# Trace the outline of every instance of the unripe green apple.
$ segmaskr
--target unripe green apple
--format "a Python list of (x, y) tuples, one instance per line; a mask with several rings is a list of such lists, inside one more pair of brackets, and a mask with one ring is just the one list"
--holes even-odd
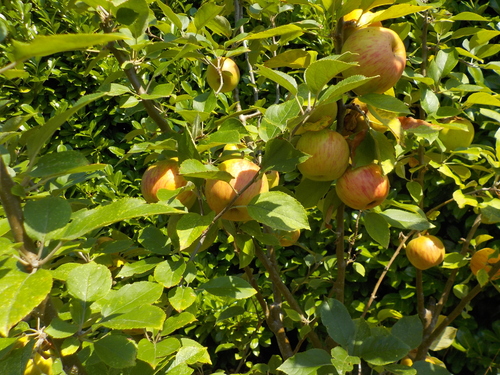
[[(210, 87), (214, 90), (220, 92), (228, 92), (234, 90), (238, 84), (240, 79), (240, 72), (238, 67), (236, 63), (230, 58), (220, 57), (219, 59), (214, 59), (207, 69), (207, 81)], [(222, 79), (222, 85), (220, 84)]]
[(348, 62), (357, 62), (359, 66), (354, 66), (342, 72), (343, 77), (346, 78), (356, 75), (362, 75), (368, 77), (378, 76), (353, 90), (356, 94), (361, 95), (372, 93), (383, 93), (392, 88), (398, 81), (402, 75), (406, 64), (406, 51), (403, 43), (398, 34), (390, 29), (382, 27), (368, 27), (354, 31), (346, 40), (342, 48), (342, 53), (350, 52), (353, 53), (344, 60)]
[(387, 176), (383, 174), (381, 167), (378, 164), (373, 163), (355, 168), (348, 168), (344, 174), (336, 181), (336, 192), (341, 201), (351, 208), (359, 210), (364, 210), (372, 208), (381, 204), (386, 198), (389, 192), (390, 184)]
[(309, 131), (301, 135), (296, 145), (298, 150), (312, 156), (304, 162), (299, 164), (298, 167), (303, 176), (311, 180), (320, 181), (333, 181), (342, 175), (348, 166), (349, 158), (349, 147), (347, 142), (341, 134), (335, 131), (328, 129), (324, 129), (319, 131)]
[[(146, 201), (150, 203), (158, 202), (157, 192), (161, 189), (175, 190), (186, 185), (187, 181), (179, 174), (179, 169), (177, 159), (170, 159), (168, 160), (163, 160), (155, 163), (148, 168), (142, 176), (141, 185), (141, 191)], [(182, 204), (188, 208), (192, 206), (196, 199), (196, 194), (192, 191), (185, 191), (176, 196), (177, 198)]]
[[(229, 172), (234, 178), (227, 182), (220, 180), (207, 180), (205, 186), (205, 194), (209, 207), (218, 214), (228, 205), (238, 192), (250, 182), (259, 171), (260, 167), (249, 160), (243, 159), (229, 159), (219, 164), (219, 170)], [(246, 207), (249, 202), (258, 194), (269, 191), (268, 179), (264, 177), (259, 179), (251, 184), (236, 200), (230, 209), (223, 214), (221, 218), (234, 221), (247, 221), (252, 220)]]
[(470, 146), (473, 140), (475, 133), (474, 127), (472, 123), (468, 120), (463, 118), (457, 117), (453, 117), (441, 122), (444, 124), (461, 124), (466, 125), (467, 129), (449, 128), (443, 127), (439, 134), (439, 138), (447, 150), (450, 151), (454, 150), (458, 148), (466, 148)]
[(421, 270), (425, 270), (441, 263), (444, 259), (445, 253), (445, 249), (444, 245), (440, 239), (432, 235), (423, 235), (413, 239), (407, 244), (406, 251), (407, 256), (411, 264), (416, 268)]

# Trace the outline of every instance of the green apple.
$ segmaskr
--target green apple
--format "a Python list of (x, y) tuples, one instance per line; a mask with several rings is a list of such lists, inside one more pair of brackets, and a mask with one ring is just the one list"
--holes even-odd
[(213, 60), (207, 69), (207, 81), (210, 87), (214, 90), (218, 92), (229, 92), (235, 89), (239, 82), (240, 78), (240, 72), (238, 67), (236, 63), (230, 58), (221, 57)]
[(472, 123), (468, 120), (463, 118), (457, 117), (452, 117), (441, 123), (444, 124), (461, 124), (466, 125), (467, 129), (452, 128), (448, 127), (443, 127), (439, 134), (439, 138), (445, 147), (447, 151), (451, 151), (460, 148), (466, 148), (470, 146), (473, 140), (475, 133), (474, 127)]
[(310, 180), (319, 181), (333, 181), (342, 175), (348, 166), (349, 160), (349, 146), (347, 142), (341, 134), (335, 131), (328, 129), (324, 129), (319, 131), (308, 131), (301, 135), (295, 147), (304, 153), (311, 155), (311, 157), (297, 166), (302, 175)]
[(383, 93), (392, 88), (398, 81), (402, 75), (406, 64), (406, 51), (403, 43), (398, 34), (389, 28), (379, 27), (366, 27), (355, 31), (347, 38), (342, 48), (342, 53), (352, 52), (344, 61), (351, 62), (357, 62), (359, 66), (354, 66), (342, 72), (343, 77), (346, 78), (356, 75), (362, 75), (368, 77), (377, 77), (367, 82), (353, 90), (356, 94), (361, 95), (372, 93)]

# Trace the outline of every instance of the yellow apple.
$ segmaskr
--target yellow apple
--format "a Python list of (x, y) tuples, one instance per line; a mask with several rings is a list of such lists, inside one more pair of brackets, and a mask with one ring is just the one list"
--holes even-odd
[[(238, 192), (242, 190), (255, 176), (260, 171), (260, 167), (249, 160), (243, 159), (229, 159), (219, 164), (219, 170), (229, 172), (233, 177), (229, 182), (218, 180), (207, 180), (205, 186), (205, 194), (209, 207), (218, 214), (232, 201)], [(252, 220), (246, 207), (249, 202), (258, 194), (269, 191), (269, 185), (266, 177), (259, 179), (251, 184), (236, 200), (232, 205), (221, 217), (225, 219), (235, 221), (247, 221)]]
[(234, 90), (238, 84), (240, 79), (240, 72), (238, 67), (236, 63), (230, 58), (221, 57), (213, 60), (207, 69), (207, 81), (210, 87), (214, 90), (218, 92), (228, 92)]
[(300, 231), (301, 230), (297, 229), (292, 231), (277, 230), (273, 231), (273, 235), (278, 239), (281, 246), (284, 247), (288, 247), (293, 245), (297, 242), (300, 237)]
[[(161, 189), (175, 190), (186, 185), (187, 181), (179, 174), (178, 162), (174, 159), (170, 159), (157, 162), (149, 167), (142, 176), (141, 185), (141, 190), (145, 200), (150, 203), (158, 202), (157, 192)], [(188, 208), (192, 206), (196, 199), (196, 194), (192, 191), (184, 191), (177, 196), (177, 198), (182, 204)]]
[(439, 264), (444, 260), (445, 252), (445, 247), (441, 240), (435, 236), (431, 235), (423, 235), (413, 239), (407, 244), (406, 251), (407, 257), (412, 265), (416, 268), (421, 270), (425, 270)]
[(356, 75), (362, 75), (368, 77), (377, 77), (367, 82), (353, 90), (356, 94), (361, 95), (372, 93), (384, 93), (395, 85), (402, 75), (406, 64), (406, 51), (403, 43), (398, 34), (389, 28), (379, 27), (369, 27), (355, 30), (346, 40), (342, 48), (342, 53), (351, 52), (352, 54), (346, 57), (345, 61), (358, 63), (358, 66), (354, 66), (342, 72), (343, 77), (346, 78)]

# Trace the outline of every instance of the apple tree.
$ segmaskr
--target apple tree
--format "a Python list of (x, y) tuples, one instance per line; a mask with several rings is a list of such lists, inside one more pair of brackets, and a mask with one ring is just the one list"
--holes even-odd
[(491, 374), (500, 372), (499, 224), (500, 116), (498, 43), (500, 6), (497, 1), (339, 0), (211, 0), (192, 2), (152, 0), (9, 0), (0, 5), (1, 90), (0, 177), (0, 374), (288, 374)]

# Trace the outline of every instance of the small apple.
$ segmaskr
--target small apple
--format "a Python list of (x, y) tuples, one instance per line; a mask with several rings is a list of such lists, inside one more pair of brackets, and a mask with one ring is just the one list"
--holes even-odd
[(348, 38), (353, 32), (359, 29), (367, 27), (382, 27), (382, 22), (378, 21), (371, 23), (369, 22), (369, 18), (374, 14), (369, 11), (364, 12), (363, 9), (355, 9), (349, 13), (344, 16), (344, 40)]
[[(220, 180), (207, 180), (205, 186), (205, 194), (209, 207), (218, 214), (227, 206), (240, 190), (250, 182), (260, 170), (259, 166), (248, 160), (244, 159), (228, 159), (219, 164), (219, 170), (229, 172), (234, 178), (227, 182)], [(266, 177), (259, 179), (251, 184), (236, 200), (231, 207), (221, 217), (225, 219), (235, 221), (248, 221), (252, 219), (248, 213), (246, 206), (255, 196), (261, 193), (269, 191), (269, 185)]]
[(354, 31), (346, 40), (342, 48), (342, 53), (350, 52), (353, 54), (346, 57), (345, 61), (350, 62), (357, 62), (359, 66), (354, 66), (342, 72), (343, 77), (346, 78), (356, 75), (362, 75), (368, 77), (378, 76), (353, 90), (356, 94), (361, 95), (372, 93), (384, 93), (395, 85), (402, 75), (406, 64), (406, 51), (403, 43), (398, 34), (390, 29), (382, 27), (368, 27)]
[(281, 246), (284, 247), (288, 247), (293, 245), (297, 242), (300, 237), (301, 233), (299, 229), (298, 229), (291, 231), (277, 230), (273, 231), (273, 235), (278, 239)]
[(447, 151), (451, 151), (460, 148), (466, 148), (470, 146), (473, 140), (475, 133), (474, 127), (472, 123), (468, 120), (464, 118), (456, 117), (452, 117), (440, 122), (446, 124), (461, 124), (465, 125), (468, 129), (463, 129), (443, 127), (439, 134), (439, 138), (445, 147)]
[(221, 57), (213, 60), (207, 69), (207, 81), (210, 87), (214, 90), (218, 92), (229, 92), (235, 89), (239, 82), (240, 78), (240, 72), (238, 67), (236, 63), (230, 58)]
[(301, 135), (296, 145), (298, 150), (312, 156), (304, 162), (299, 164), (298, 168), (304, 177), (316, 181), (332, 181), (340, 177), (347, 168), (349, 160), (349, 147), (347, 142), (341, 134), (335, 131), (328, 129), (324, 129), (319, 131), (309, 131)]
[[(491, 269), (492, 265), (499, 261), (500, 261), (500, 255), (492, 256), (496, 250), (492, 248), (484, 248), (475, 252), (471, 259), (470, 264), (471, 270), (475, 276), (479, 270), (483, 269), (488, 273)], [(492, 278), (492, 280), (500, 279), (500, 269)]]
[(444, 245), (440, 239), (432, 235), (423, 235), (411, 240), (406, 247), (406, 254), (411, 264), (416, 268), (421, 270), (425, 270), (439, 264), (443, 261), (445, 254), (445, 249)]
[[(179, 169), (177, 159), (170, 159), (157, 162), (149, 167), (142, 176), (141, 185), (141, 190), (145, 200), (150, 203), (158, 202), (157, 192), (161, 189), (174, 190), (186, 186), (187, 182), (179, 173)], [(177, 199), (186, 207), (191, 207), (196, 199), (196, 194), (192, 191), (184, 191), (177, 195)]]
[(266, 177), (268, 181), (269, 187), (269, 189), (271, 189), (279, 185), (279, 181), (280, 177), (279, 176), (279, 172), (275, 170), (271, 170), (266, 172)]
[(381, 204), (386, 198), (389, 192), (390, 186), (389, 180), (387, 176), (383, 174), (381, 167), (378, 164), (372, 163), (356, 168), (348, 168), (342, 176), (336, 181), (336, 192), (341, 201), (351, 208), (359, 210), (364, 210), (372, 208)]

